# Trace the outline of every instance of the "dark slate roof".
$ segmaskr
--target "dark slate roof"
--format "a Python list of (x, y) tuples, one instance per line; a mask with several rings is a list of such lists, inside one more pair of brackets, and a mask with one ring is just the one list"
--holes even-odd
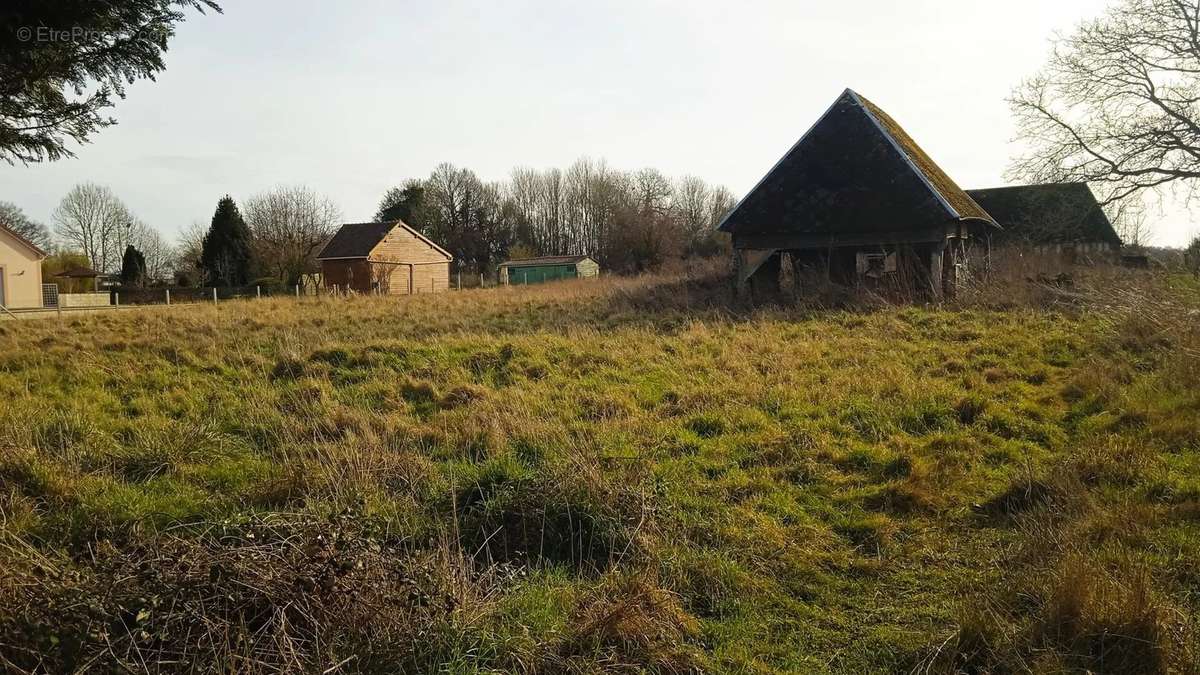
[(591, 257), (587, 255), (579, 255), (575, 256), (544, 256), (511, 260), (503, 262), (500, 267), (525, 267), (551, 265), (562, 265), (577, 264)]
[(819, 234), (874, 233), (922, 229), (953, 221), (975, 219), (996, 225), (988, 213), (971, 199), (915, 142), (888, 114), (848, 88), (816, 123), (721, 222), (720, 230), (737, 234)]
[(342, 225), (337, 232), (316, 257), (320, 259), (353, 258), (366, 258), (370, 253), (400, 221), (390, 222), (352, 223)]
[(1059, 183), (974, 190), (967, 192), (999, 222), (1003, 230), (995, 235), (997, 241), (1027, 242), (1035, 244), (1086, 242), (1108, 242), (1120, 247), (1122, 241), (1086, 183)]

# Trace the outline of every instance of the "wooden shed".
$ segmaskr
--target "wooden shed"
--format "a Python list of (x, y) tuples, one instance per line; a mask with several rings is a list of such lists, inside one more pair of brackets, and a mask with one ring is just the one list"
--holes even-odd
[(901, 284), (914, 289), (924, 288), (934, 299), (953, 289), (960, 275), (965, 274), (970, 245), (998, 226), (991, 216), (969, 197), (886, 112), (848, 88), (723, 220), (718, 229), (731, 234), (739, 295), (756, 288), (778, 289), (783, 261), (791, 261), (797, 281), (817, 273), (839, 283)]
[(343, 225), (317, 256), (321, 267), (323, 283), (326, 288), (369, 293), (397, 295), (446, 291), (449, 287), (451, 254), (400, 220), (388, 222), (356, 223)]
[(511, 260), (502, 263), (498, 268), (500, 283), (506, 285), (520, 285), (540, 283), (562, 279), (595, 277), (599, 275), (599, 264), (586, 254), (578, 256), (548, 256)]

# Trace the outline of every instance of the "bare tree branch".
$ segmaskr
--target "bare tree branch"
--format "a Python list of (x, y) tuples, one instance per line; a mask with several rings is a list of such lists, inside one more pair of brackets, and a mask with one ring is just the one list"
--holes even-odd
[(1016, 159), (1008, 172), (1010, 179), (1037, 182), (1077, 181), (1094, 183), (1105, 205), (1133, 198), (1148, 190), (1177, 185), (1191, 193), (1200, 175), (1200, 0), (1124, 0), (1101, 18), (1083, 23), (1071, 36), (1059, 36), (1048, 62), (1041, 72), (1019, 85), (1009, 101), (1017, 122), (1019, 136), (1028, 142), (1030, 152)]

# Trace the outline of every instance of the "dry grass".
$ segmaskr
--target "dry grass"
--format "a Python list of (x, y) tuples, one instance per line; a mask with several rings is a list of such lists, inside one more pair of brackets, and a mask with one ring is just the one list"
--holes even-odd
[(892, 672), (1194, 672), (1200, 545), (1200, 383), (1194, 315), (1200, 289), (1188, 279), (1094, 269), (1061, 286), (1020, 279), (997, 299), (1037, 290), (1016, 304), (969, 296), (944, 309), (898, 306), (846, 292), (839, 309), (733, 305), (721, 269), (710, 264), (660, 275), (393, 299), (339, 298), (222, 303), (0, 325), (0, 648), (5, 669), (15, 672), (129, 671), (336, 672)]

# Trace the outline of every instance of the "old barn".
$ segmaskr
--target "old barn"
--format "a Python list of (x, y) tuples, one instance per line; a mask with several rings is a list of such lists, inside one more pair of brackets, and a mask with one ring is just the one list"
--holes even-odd
[(971, 197), (996, 219), (1002, 228), (993, 235), (993, 243), (998, 246), (1011, 245), (1028, 247), (1038, 252), (1059, 254), (1072, 261), (1087, 259), (1116, 261), (1122, 244), (1120, 237), (1089, 187), (1084, 183), (1055, 183), (967, 191)]
[(903, 286), (924, 291), (936, 298), (953, 289), (967, 262), (969, 248), (998, 224), (942, 170), (890, 116), (868, 100), (848, 88), (723, 220), (718, 229), (732, 235), (738, 291), (778, 289), (781, 267), (787, 260), (795, 267), (795, 280), (819, 275), (836, 282)]
[(321, 268), (323, 283), (326, 288), (359, 292), (397, 295), (447, 291), (449, 286), (451, 254), (417, 231), (398, 220), (389, 222), (356, 223), (343, 225), (317, 256)]

